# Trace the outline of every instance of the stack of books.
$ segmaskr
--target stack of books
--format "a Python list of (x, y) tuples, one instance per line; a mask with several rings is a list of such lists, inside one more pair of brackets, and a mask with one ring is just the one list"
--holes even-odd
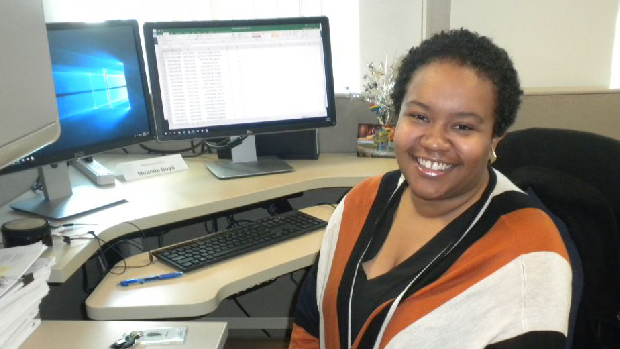
[(43, 297), (47, 295), (49, 289), (47, 282), (51, 272), (51, 268), (55, 261), (53, 258), (41, 258), (41, 254), (48, 248), (40, 242), (31, 245), (6, 248), (0, 248), (0, 330), (0, 348), (17, 349), (39, 325), (41, 321), (38, 317), (40, 304)]

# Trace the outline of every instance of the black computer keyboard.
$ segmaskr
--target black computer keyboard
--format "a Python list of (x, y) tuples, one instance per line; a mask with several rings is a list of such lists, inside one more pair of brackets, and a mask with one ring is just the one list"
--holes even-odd
[(299, 211), (294, 210), (278, 215), (269, 217), (238, 227), (222, 231), (153, 251), (154, 255), (160, 260), (184, 272), (206, 266), (283, 241), (326, 226), (327, 222)]

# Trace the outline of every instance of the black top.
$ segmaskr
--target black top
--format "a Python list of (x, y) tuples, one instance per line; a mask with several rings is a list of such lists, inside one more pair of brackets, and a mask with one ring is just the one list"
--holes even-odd
[[(353, 293), (351, 315), (352, 343), (369, 316), (381, 304), (398, 296), (412, 279), (447, 247), (455, 243), (465, 231), (471, 222), (479, 208), (478, 204), (473, 204), (464, 213), (451, 222), (416, 252), (404, 261), (389, 271), (372, 279), (368, 280), (361, 264), (356, 277)], [(363, 260), (365, 262), (373, 259), (376, 255), (385, 241), (392, 224), (395, 213), (407, 183), (405, 182), (399, 189), (394, 199), (390, 200), (386, 208), (385, 214), (377, 220), (374, 230), (374, 234)], [(415, 227), (410, 234), (416, 234)], [(442, 275), (438, 274), (435, 279)]]

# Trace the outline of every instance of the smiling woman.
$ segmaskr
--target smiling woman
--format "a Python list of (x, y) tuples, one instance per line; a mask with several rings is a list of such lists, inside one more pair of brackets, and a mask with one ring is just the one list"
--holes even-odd
[(470, 31), (461, 29), (435, 35), (409, 51), (399, 69), (392, 98), (399, 116), (394, 141), (399, 170), (363, 182), (351, 190), (336, 209), (326, 231), (318, 262), (307, 278), (300, 294), (290, 348), (564, 348), (567, 336), (571, 291), (571, 266), (559, 231), (544, 210), (489, 164), (494, 157), (494, 149), (516, 117), (522, 93), (516, 72), (507, 53), (488, 39)]
[[(438, 61), (426, 65), (415, 73), (406, 92), (395, 134), (395, 151), (399, 167), (408, 183), (418, 212), (425, 212), (431, 216), (443, 215), (449, 212), (459, 213), (479, 198), (488, 182), (487, 162), (499, 139), (493, 135), (495, 96), (493, 83), (480, 75), (472, 68), (464, 67), (458, 63)], [(426, 209), (427, 201), (431, 201), (432, 208)], [(445, 205), (441, 209), (435, 202), (440, 202)]]

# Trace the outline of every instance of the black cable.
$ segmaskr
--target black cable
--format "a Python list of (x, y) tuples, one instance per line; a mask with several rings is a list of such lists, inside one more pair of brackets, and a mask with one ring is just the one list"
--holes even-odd
[[(246, 316), (247, 317), (252, 317), (240, 303), (237, 299), (237, 298), (233, 296), (231, 298), (237, 305), (240, 309)], [(266, 336), (270, 338), (272, 337), (266, 329), (261, 329), (262, 332), (266, 334)]]
[(242, 219), (238, 220), (233, 216), (235, 215), (227, 215), (226, 218), (228, 222), (228, 225), (226, 229), (230, 229), (234, 227), (238, 227), (243, 225), (246, 224), (252, 223), (253, 221), (246, 219)]
[(299, 282), (294, 278), (293, 273), (290, 273), (289, 275), (292, 282), (298, 287), (300, 286)]
[(43, 190), (43, 186), (41, 180), (41, 176), (37, 176), (37, 178), (34, 183), (30, 186), (31, 191), (35, 192), (36, 193), (37, 191), (41, 191)]
[[(134, 241), (130, 239), (124, 239), (116, 241), (112, 244), (103, 249), (103, 245), (109, 243), (97, 236), (94, 231), (88, 231), (87, 234), (92, 236), (92, 238), (96, 240), (98, 244), (98, 257), (102, 271), (100, 281), (107, 272), (117, 275), (123, 274), (128, 268), (142, 268), (148, 266), (154, 262), (154, 257), (150, 250), (145, 249), (146, 244), (145, 242), (146, 236), (143, 230), (135, 224), (131, 222), (122, 222), (134, 226), (142, 235), (142, 246), (139, 245)], [(126, 259), (116, 247), (116, 246), (122, 243), (126, 243), (131, 245), (144, 252), (147, 252), (149, 256), (149, 262), (144, 265), (133, 266), (127, 265)], [(105, 253), (110, 250), (114, 251), (121, 259), (123, 263), (123, 267), (121, 272), (115, 272), (111, 270), (115, 267), (110, 268), (107, 264), (107, 260), (105, 257)], [(85, 239), (92, 239), (87, 237), (73, 237), (64, 236), (63, 241), (69, 244), (72, 240)], [(66, 225), (72, 224), (70, 222)]]
[(112, 270), (117, 266), (110, 268), (109, 273), (116, 275), (120, 275), (124, 273), (127, 269), (138, 268), (142, 268), (147, 266), (153, 263), (153, 260), (150, 260), (146, 265), (140, 265), (136, 266), (128, 265), (126, 260), (123, 256), (120, 250), (116, 249), (116, 245), (121, 245), (119, 244), (125, 243), (135, 247), (141, 251), (145, 253), (144, 247), (138, 244), (131, 239), (122, 239), (124, 240), (119, 240), (115, 242), (104, 250), (104, 253), (111, 249), (115, 252), (121, 257), (121, 261), (123, 262), (123, 266), (122, 271), (118, 272)]
[(160, 248), (164, 246), (164, 235), (170, 231), (162, 231), (160, 230), (158, 234), (158, 247)]
[[(138, 146), (150, 153), (167, 155), (174, 154), (191, 151), (194, 155), (184, 155), (184, 157), (194, 157), (199, 156), (204, 154), (208, 151), (210, 152), (214, 150), (224, 150), (233, 148), (242, 143), (247, 137), (247, 135), (243, 135), (237, 137), (233, 139), (225, 139), (222, 141), (215, 143), (211, 143), (204, 140), (199, 141), (195, 145), (193, 140), (191, 143), (191, 146), (186, 148), (171, 150), (157, 149), (151, 148), (143, 144), (138, 144)], [(201, 150), (197, 153), (193, 153), (197, 147)]]
[(228, 215), (230, 216), (226, 216), (227, 222), (228, 220), (228, 225), (226, 229), (231, 229), (233, 227), (239, 226), (235, 219), (233, 215)]
[(247, 137), (249, 135), (242, 135), (244, 136), (239, 136), (233, 139), (226, 140), (216, 143), (210, 143), (205, 141), (206, 146), (212, 150), (226, 150), (231, 149), (237, 146), (243, 142)]
[[(216, 232), (218, 229), (217, 218), (212, 218), (214, 219), (208, 220), (203, 222), (203, 224), (206, 234), (209, 235)], [(209, 222), (210, 220), (212, 228), (210, 230), (209, 226)]]
[(219, 229), (218, 222), (217, 218), (215, 218), (211, 220), (212, 224), (212, 231), (213, 233), (218, 231)]
[[(143, 246), (146, 246), (146, 235), (144, 231), (139, 227), (135, 224), (131, 222), (126, 221), (123, 223), (126, 223), (133, 226), (134, 227), (142, 234), (142, 240)], [(149, 257), (149, 263), (146, 265), (149, 265), (153, 263), (154, 261), (154, 257), (149, 248), (144, 252), (147, 252)]]
[[(90, 239), (94, 239), (98, 242), (99, 246), (98, 250), (100, 257), (105, 263), (102, 262), (102, 269), (105, 264), (106, 272), (116, 275), (120, 275), (124, 273), (127, 269), (134, 268), (142, 268), (147, 266), (153, 263), (154, 261), (149, 251), (145, 251), (144, 246), (140, 245), (131, 239), (126, 239), (118, 240), (108, 246), (104, 249), (102, 248), (102, 244), (107, 244), (108, 242), (96, 236), (93, 232), (89, 232), (94, 238), (84, 237), (76, 237), (72, 238), (68, 237), (63, 237), (63, 241), (69, 244), (71, 240)], [(149, 263), (142, 265), (135, 266), (127, 265), (126, 259), (122, 254), (120, 250), (116, 248), (116, 246), (124, 243), (131, 245), (137, 248), (143, 252), (149, 252)], [(121, 272), (116, 272), (112, 271), (116, 266), (109, 268), (107, 265), (107, 261), (105, 258), (105, 253), (109, 251), (110, 249), (117, 254), (121, 259), (123, 263), (123, 268)]]
[(101, 280), (103, 277), (103, 275), (107, 274), (108, 270), (107, 260), (106, 259), (103, 253), (101, 241), (104, 241), (99, 238), (96, 235), (94, 231), (88, 231), (87, 234), (89, 234), (93, 236), (97, 242), (98, 244), (98, 257), (101, 268), (102, 273)]
[(92, 225), (99, 225), (95, 223), (66, 223), (64, 224), (63, 224), (55, 226), (50, 224), (50, 227), (53, 229), (57, 229), (63, 227), (83, 226)]
[(190, 151), (192, 151), (202, 145), (202, 143), (206, 143), (206, 141), (202, 141), (197, 144), (198, 145), (193, 145), (187, 148), (178, 149), (174, 150), (156, 149), (148, 147), (143, 144), (139, 144), (138, 146), (150, 153), (159, 154), (165, 154), (167, 155), (180, 153)]

